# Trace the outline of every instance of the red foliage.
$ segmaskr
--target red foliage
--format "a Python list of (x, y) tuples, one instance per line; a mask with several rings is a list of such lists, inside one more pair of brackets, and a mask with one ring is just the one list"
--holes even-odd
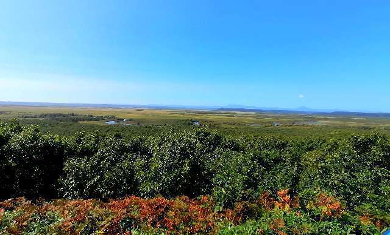
[(382, 230), (388, 226), (388, 223), (387, 223), (376, 216), (367, 213), (359, 217), (361, 223), (367, 226), (368, 225), (372, 224), (381, 229)]
[(116, 215), (113, 224), (117, 224), (126, 217), (136, 222), (135, 227), (147, 226), (153, 228), (158, 228), (165, 229), (169, 231), (176, 231), (180, 230), (185, 233), (192, 233), (207, 232), (211, 231), (215, 223), (215, 219), (219, 217), (218, 213), (214, 213), (214, 204), (206, 195), (199, 200), (190, 199), (184, 196), (176, 198), (175, 200), (169, 200), (164, 198), (144, 199), (132, 196), (121, 200), (111, 201), (106, 207)]
[(289, 211), (292, 208), (296, 208), (300, 207), (299, 202), (299, 198), (297, 197), (291, 199), (291, 196), (289, 194), (289, 189), (285, 189), (277, 192), (278, 197), (278, 201), (274, 198), (272, 198), (268, 192), (264, 192), (259, 198), (257, 203), (261, 205), (267, 210), (272, 210), (276, 208), (283, 210)]
[(341, 216), (344, 211), (344, 209), (341, 204), (342, 203), (332, 196), (329, 196), (323, 193), (320, 193), (317, 197), (314, 203), (314, 206), (320, 208), (323, 215), (325, 215), (328, 217), (334, 216), (339, 217)]
[(279, 218), (274, 220), (273, 220), (271, 224), (270, 223), (270, 228), (278, 234), (281, 235), (285, 235), (286, 233), (280, 230), (284, 227), (285, 224), (283, 219)]
[[(291, 198), (288, 188), (277, 192), (277, 198), (273, 198), (269, 193), (265, 192), (255, 202), (242, 201), (235, 204), (234, 208), (221, 211), (215, 211), (215, 202), (206, 195), (197, 199), (191, 199), (185, 196), (178, 197), (174, 199), (168, 199), (161, 197), (147, 199), (131, 196), (122, 199), (112, 200), (106, 203), (99, 200), (55, 200), (51, 202), (38, 202), (34, 204), (22, 198), (12, 199), (0, 202), (0, 223), (6, 215), (6, 211), (14, 211), (12, 221), (3, 231), (12, 234), (21, 234), (34, 219), (48, 216), (49, 212), (54, 214), (59, 218), (52, 228), (59, 234), (81, 234), (87, 226), (88, 231), (93, 231), (106, 234), (130, 234), (133, 229), (153, 233), (180, 234), (209, 233), (218, 233), (218, 222), (229, 222), (235, 224), (242, 224), (249, 218), (255, 218), (264, 210), (270, 211), (275, 209), (295, 213), (300, 216), (299, 197)], [(321, 193), (311, 203), (312, 209), (320, 209), (322, 216), (333, 217), (339, 217), (345, 211), (340, 202), (331, 196)], [(269, 226), (275, 233), (283, 234), (284, 223), (283, 219), (275, 219)], [(375, 220), (368, 216), (363, 216), (359, 219), (365, 224), (372, 223), (380, 227), (380, 221)]]

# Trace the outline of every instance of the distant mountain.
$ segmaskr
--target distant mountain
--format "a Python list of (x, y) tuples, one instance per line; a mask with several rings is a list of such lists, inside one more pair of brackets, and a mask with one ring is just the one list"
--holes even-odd
[(242, 109), (254, 111), (256, 110), (263, 111), (274, 111), (279, 112), (283, 111), (294, 112), (303, 112), (312, 113), (325, 112), (327, 113), (339, 111), (341, 110), (331, 109), (314, 109), (304, 106), (299, 107), (295, 108), (290, 108), (270, 107), (258, 107), (254, 106), (236, 105), (229, 105), (225, 106), (219, 108), (221, 109), (237, 109), (244, 110)]
[(254, 106), (239, 105), (235, 104), (230, 104), (222, 107), (225, 108), (237, 108), (252, 109), (258, 109), (258, 107)]
[(223, 110), (227, 110), (248, 111), (256, 111), (265, 112), (263, 111), (271, 112), (284, 113), (282, 112), (293, 113), (297, 113), (295, 112), (304, 113), (318, 113), (322, 112), (325, 113), (329, 113), (338, 111), (340, 110), (332, 109), (333, 110), (327, 109), (314, 109), (304, 106), (299, 107), (295, 108), (289, 108), (269, 107), (263, 107), (247, 106), (237, 105), (231, 106), (233, 105), (227, 105), (229, 106), (224, 106), (218, 109)]
[(355, 112), (343, 111), (323, 110), (311, 109), (307, 108), (303, 109), (302, 108), (292, 109), (250, 109), (240, 108), (236, 109), (224, 108), (220, 108), (216, 110), (219, 111), (228, 111), (235, 112), (233, 111), (246, 112), (271, 113), (272, 114), (289, 114), (312, 115), (317, 115), (338, 116), (361, 117), (373, 117), (386, 118), (390, 118), (390, 113), (377, 113)]
[(298, 111), (313, 112), (317, 112), (321, 110), (309, 108), (305, 106), (300, 106), (302, 107), (299, 107), (291, 110)]

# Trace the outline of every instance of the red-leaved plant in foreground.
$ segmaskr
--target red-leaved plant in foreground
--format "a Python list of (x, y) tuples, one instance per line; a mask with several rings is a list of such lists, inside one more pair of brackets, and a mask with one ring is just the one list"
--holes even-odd
[[(73, 200), (61, 199), (50, 202), (38, 201), (33, 203), (22, 198), (12, 199), (0, 202), (0, 233), (20, 234), (26, 232), (41, 233), (76, 234), (82, 233), (129, 234), (135, 230), (153, 233), (163, 232), (169, 234), (217, 233), (220, 226), (227, 223), (238, 225), (244, 223), (249, 219), (261, 218), (263, 212), (271, 213), (275, 210), (280, 212), (291, 213), (299, 217), (305, 212), (299, 203), (299, 197), (292, 198), (288, 189), (278, 191), (276, 198), (271, 197), (269, 193), (265, 192), (255, 201), (242, 201), (235, 204), (234, 208), (217, 211), (213, 200), (207, 196), (203, 196), (196, 199), (191, 199), (185, 196), (169, 199), (159, 197), (148, 199), (132, 196), (107, 202), (93, 199), (85, 200)], [(340, 201), (331, 196), (320, 192), (310, 203), (306, 208), (318, 211), (321, 216), (320, 220), (327, 218), (339, 218), (345, 211)], [(276, 233), (283, 234), (285, 227), (285, 221), (281, 218), (275, 218), (269, 223), (269, 228)], [(370, 218), (361, 216), (362, 223), (370, 223)]]

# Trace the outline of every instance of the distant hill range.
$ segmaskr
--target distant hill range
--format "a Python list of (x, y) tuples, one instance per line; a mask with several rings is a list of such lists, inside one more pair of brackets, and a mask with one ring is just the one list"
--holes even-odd
[(91, 108), (135, 108), (158, 109), (176, 109), (199, 110), (217, 111), (226, 112), (254, 112), (259, 113), (282, 114), (312, 115), (342, 116), (367, 117), (390, 118), (390, 113), (374, 112), (358, 112), (335, 110), (316, 109), (312, 109), (307, 107), (300, 107), (292, 109), (275, 107), (267, 108), (251, 106), (239, 105), (215, 106), (197, 106), (175, 105), (160, 105), (156, 104), (146, 105), (134, 105), (112, 104), (99, 104), (77, 103), (61, 103), (39, 102), (20, 102), (4, 101), (0, 101), (0, 106), (19, 106), (42, 107), (68, 107)]
[(339, 111), (332, 111), (328, 112), (324, 111), (319, 111), (313, 110), (309, 111), (299, 110), (277, 109), (247, 109), (239, 108), (241, 109), (227, 108), (218, 108), (220, 109), (216, 109), (216, 111), (223, 111), (228, 112), (226, 111), (247, 112), (267, 113), (274, 114), (287, 114), (308, 115), (316, 115), (337, 116), (342, 116), (363, 117), (375, 117), (390, 118), (390, 113), (371, 113), (361, 112)]

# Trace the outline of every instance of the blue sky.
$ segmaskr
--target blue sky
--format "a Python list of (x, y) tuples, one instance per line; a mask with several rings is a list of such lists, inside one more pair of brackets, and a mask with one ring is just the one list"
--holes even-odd
[(2, 0), (0, 10), (0, 100), (87, 103), (198, 105), (219, 105), (238, 104), (265, 107), (281, 107), (290, 108), (305, 106), (313, 108), (374, 111), (390, 111), (390, 0), (362, 0), (250, 1), (214, 1), (210, 0), (184, 1), (157, 0), (153, 1), (108, 1), (102, 0), (32, 1)]

